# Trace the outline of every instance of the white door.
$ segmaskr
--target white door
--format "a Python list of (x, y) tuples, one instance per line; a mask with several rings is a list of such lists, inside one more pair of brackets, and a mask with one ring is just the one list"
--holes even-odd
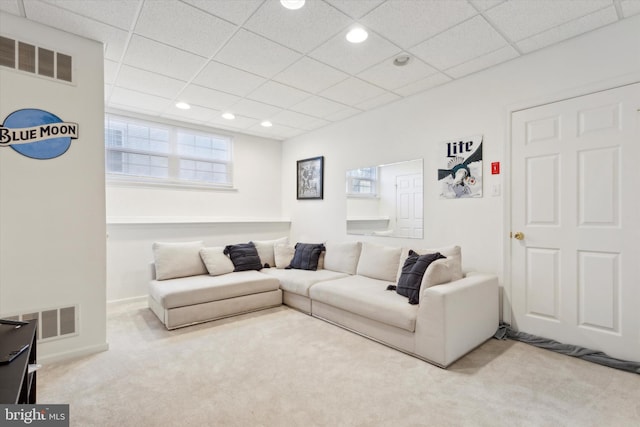
[(512, 113), (512, 206), (511, 273), (512, 323), (519, 330), (566, 343), (603, 351), (613, 357), (640, 362), (640, 190), (640, 133), (639, 129), (640, 83), (625, 86)]
[(395, 236), (400, 237), (422, 238), (423, 234), (423, 174), (410, 174), (396, 177), (396, 231)]

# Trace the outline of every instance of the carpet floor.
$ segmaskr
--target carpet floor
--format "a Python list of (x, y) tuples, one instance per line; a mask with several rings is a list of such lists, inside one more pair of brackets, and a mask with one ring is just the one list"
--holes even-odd
[(620, 371), (512, 341), (490, 340), (445, 370), (284, 306), (168, 332), (144, 303), (125, 303), (108, 307), (108, 352), (45, 365), (38, 373), (38, 403), (70, 403), (71, 426), (451, 426), (640, 426), (640, 375)]

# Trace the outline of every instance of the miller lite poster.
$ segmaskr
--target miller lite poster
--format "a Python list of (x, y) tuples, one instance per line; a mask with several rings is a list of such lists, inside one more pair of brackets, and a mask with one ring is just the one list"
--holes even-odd
[(447, 199), (470, 198), (477, 198), (482, 197), (482, 168), (483, 164), (482, 149), (483, 135), (476, 135), (470, 137), (452, 140), (442, 143), (441, 148), (440, 162), (441, 168), (438, 169), (438, 180), (441, 186), (440, 198)]

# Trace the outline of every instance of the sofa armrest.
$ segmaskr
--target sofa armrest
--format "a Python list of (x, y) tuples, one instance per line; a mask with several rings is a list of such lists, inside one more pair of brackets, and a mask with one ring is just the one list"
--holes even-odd
[(156, 273), (155, 264), (154, 262), (150, 262), (149, 268), (150, 270), (150, 274), (151, 280), (156, 280)]
[(450, 364), (491, 337), (497, 329), (499, 322), (499, 304), (498, 279), (494, 275), (470, 273), (466, 277), (449, 283), (428, 288), (421, 292), (420, 303), (416, 323), (415, 350), (418, 355), (444, 367)]

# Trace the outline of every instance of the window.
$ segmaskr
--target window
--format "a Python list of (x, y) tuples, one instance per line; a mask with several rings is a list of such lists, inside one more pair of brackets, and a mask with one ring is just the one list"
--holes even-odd
[(357, 197), (377, 197), (377, 167), (370, 167), (366, 168), (363, 168), (347, 171), (347, 192), (348, 196)]
[(106, 172), (112, 176), (127, 180), (171, 184), (202, 185), (224, 187), (232, 187), (232, 146), (230, 137), (213, 134), (192, 129), (178, 127), (107, 114), (105, 121)]

